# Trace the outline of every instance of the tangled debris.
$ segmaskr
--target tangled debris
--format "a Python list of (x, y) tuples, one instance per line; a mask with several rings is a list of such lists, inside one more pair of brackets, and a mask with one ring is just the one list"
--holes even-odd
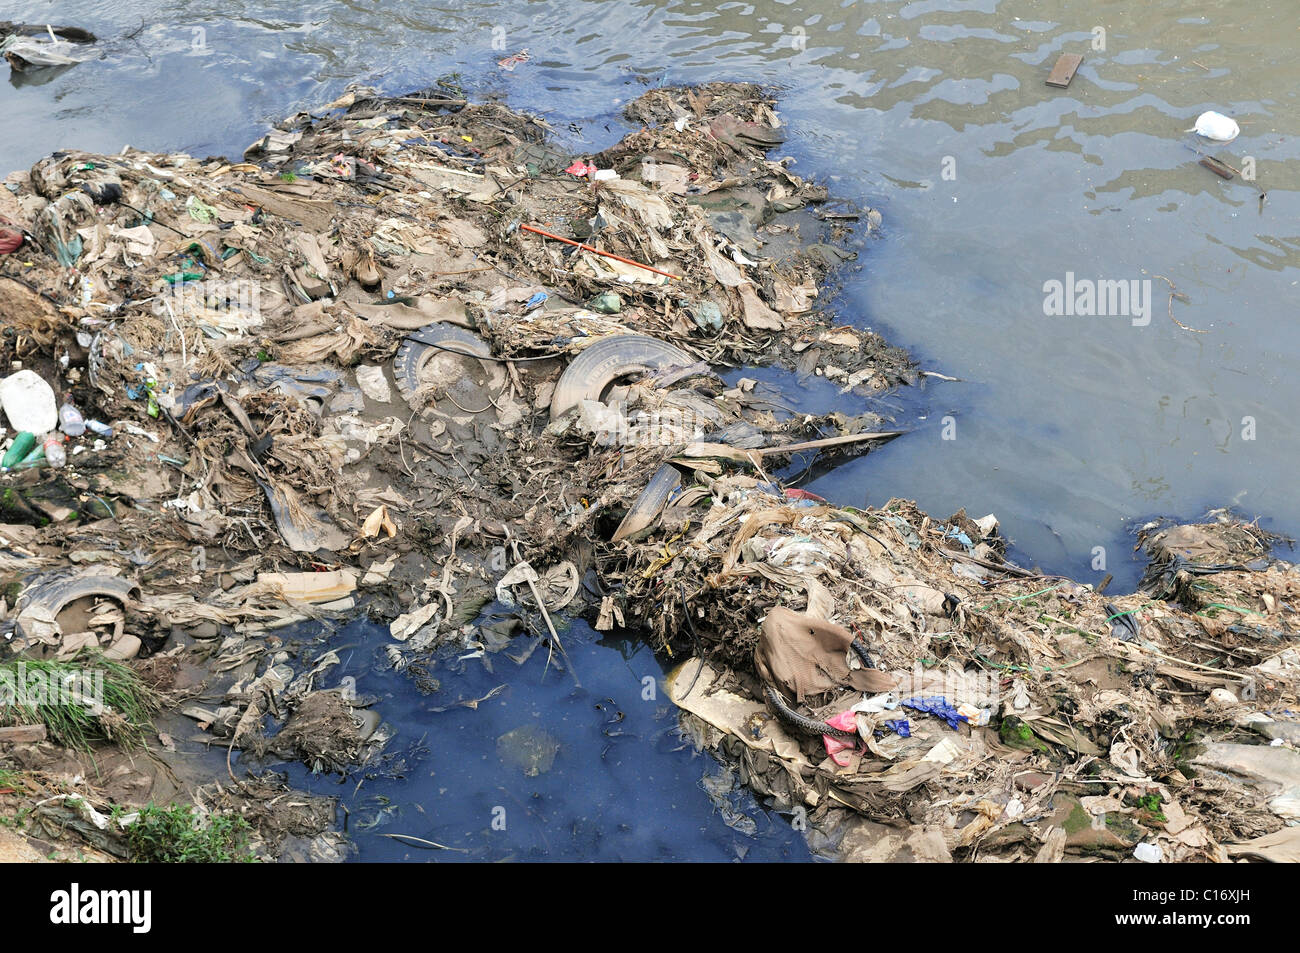
[[(270, 130), (236, 162), (126, 149), (114, 156), (62, 151), (5, 180), (0, 215), (13, 237), (0, 257), (0, 366), (36, 369), (86, 426), (9, 447), (17, 461), (0, 478), (0, 620), (15, 652), (69, 658), (97, 649), (136, 666), (224, 759), (231, 783), (192, 797), (248, 817), (270, 848), (337, 860), (347, 849), (321, 835), (327, 811), (302, 797), (306, 818), (285, 820), (264, 809), (282, 786), (234, 775), (268, 759), (296, 759), (326, 774), (373, 766), (388, 737), (373, 703), (331, 685), (339, 658), (312, 640), (279, 634), (294, 622), (346, 620), (361, 607), (391, 625), (387, 661), (432, 693), (431, 654), (439, 645), (500, 645), (530, 625), (564, 668), (554, 615), (587, 615), (598, 629), (635, 628), (676, 659), (671, 695), (752, 787), (782, 810), (807, 810), (841, 855), (1058, 860), (1066, 850), (1129, 855), (1139, 841), (1175, 860), (1224, 857), (1224, 845), (1273, 834), (1296, 809), (1291, 768), (1295, 667), (1289, 566), (1269, 557), (1266, 536), (1233, 520), (1143, 533), (1153, 561), (1146, 592), (1108, 602), (1088, 587), (1012, 566), (993, 518), (933, 520), (902, 500), (872, 511), (838, 507), (772, 479), (795, 454), (833, 461), (903, 434), (882, 414), (804, 414), (781, 387), (721, 370), (769, 363), (867, 399), (920, 381), (908, 357), (867, 330), (837, 325), (824, 303), (830, 270), (850, 257), (847, 224), (874, 212), (824, 212), (829, 195), (769, 155), (786, 137), (770, 95), (751, 85), (650, 90), (625, 110), (636, 130), (598, 155), (574, 155), (543, 121), (442, 85), (393, 99), (363, 88)], [(504, 603), (515, 619), (483, 613)]]
[[(904, 500), (863, 511), (788, 496), (744, 477), (714, 480), (707, 498), (664, 521), (674, 544), (648, 544), (626, 561), (628, 604), (656, 606), (647, 619), (666, 650), (695, 654), (670, 677), (673, 700), (707, 725), (706, 736), (738, 759), (745, 780), (787, 812), (799, 805), (838, 840), (842, 856), (863, 859), (916, 856), (916, 841), (944, 859), (1059, 860), (1064, 852), (1124, 858), (1143, 842), (1171, 861), (1226, 859), (1224, 845), (1280, 830), (1297, 820), (1296, 685), (1300, 662), (1294, 647), (1298, 572), (1261, 545), (1268, 535), (1222, 514), (1217, 522), (1142, 531), (1156, 567), (1192, 558), (1191, 549), (1230, 555), (1231, 564), (1180, 570), (1195, 600), (1175, 603), (1150, 590), (1108, 600), (1088, 587), (1006, 563), (994, 519), (935, 521)], [(864, 842), (869, 820), (900, 829), (883, 856), (878, 835)], [(821, 721), (791, 715), (795, 704)]]
[(89, 46), (97, 40), (94, 35), (78, 27), (23, 24), (10, 21), (0, 21), (0, 53), (16, 73), (51, 67), (65, 67), (92, 58), (98, 52)]

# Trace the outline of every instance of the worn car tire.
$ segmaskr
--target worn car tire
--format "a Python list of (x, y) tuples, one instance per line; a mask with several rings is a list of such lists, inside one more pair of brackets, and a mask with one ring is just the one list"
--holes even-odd
[(584, 400), (598, 400), (607, 387), (619, 378), (635, 372), (690, 365), (695, 362), (691, 356), (673, 345), (645, 335), (628, 334), (608, 337), (596, 342), (579, 353), (563, 372), (556, 386), (551, 403), (551, 419), (557, 419), (580, 404)]
[(420, 372), (427, 362), (441, 350), (450, 350), (473, 357), (492, 358), (490, 347), (479, 337), (466, 329), (443, 323), (432, 323), (407, 336), (398, 350), (393, 361), (393, 374), (399, 393), (408, 403), (420, 385)]
[[(30, 639), (34, 634), (33, 627), (47, 620), (54, 620), (63, 609), (78, 599), (94, 596), (116, 600), (126, 608), (130, 606), (132, 597), (141, 597), (141, 590), (138, 584), (122, 577), (104, 575), (93, 571), (79, 571), (65, 572), (56, 570), (44, 575), (21, 594), (15, 607), (15, 627), (17, 635)], [(115, 626), (114, 643), (123, 637), (123, 625), (119, 623)]]

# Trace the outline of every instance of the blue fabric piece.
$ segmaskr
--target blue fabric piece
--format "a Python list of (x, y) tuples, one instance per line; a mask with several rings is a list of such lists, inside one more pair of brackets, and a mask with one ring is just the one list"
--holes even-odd
[(910, 725), (907, 719), (887, 720), (882, 724), (902, 737), (907, 738), (911, 736), (910, 729)]
[(950, 527), (946, 533), (945, 538), (955, 539), (962, 543), (965, 548), (969, 551), (973, 550), (974, 546), (973, 542), (966, 533), (960, 531), (955, 528)]
[(904, 700), (900, 703), (905, 707), (932, 714), (945, 720), (951, 729), (956, 730), (960, 724), (966, 721), (965, 717), (957, 712), (956, 708), (950, 704), (944, 696), (934, 696), (922, 697), (919, 696)]

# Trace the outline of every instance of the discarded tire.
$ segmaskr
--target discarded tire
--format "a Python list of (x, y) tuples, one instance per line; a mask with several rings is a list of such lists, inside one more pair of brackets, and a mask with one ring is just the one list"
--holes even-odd
[(876, 667), (870, 655), (866, 645), (860, 638), (856, 638), (850, 643), (850, 647), (858, 657), (866, 668), (874, 669)]
[(842, 740), (855, 740), (859, 737), (856, 732), (850, 732), (834, 728), (825, 723), (798, 713), (787, 704), (776, 689), (769, 686), (765, 691), (765, 697), (778, 719), (789, 728), (809, 736), (827, 735)]
[(609, 337), (596, 342), (581, 352), (568, 366), (559, 379), (551, 401), (551, 419), (557, 419), (586, 400), (598, 400), (607, 387), (619, 378), (633, 373), (691, 364), (695, 359), (675, 346), (645, 335), (628, 334)]
[[(96, 597), (112, 599), (127, 607), (132, 597), (139, 597), (141, 590), (137, 584), (127, 579), (93, 572), (65, 573), (55, 570), (32, 584), (19, 598), (16, 608), (16, 634), (27, 641), (53, 644), (59, 640), (56, 618), (63, 609), (76, 600), (87, 597)], [(111, 644), (123, 638), (123, 626), (120, 621), (115, 626)]]
[(491, 358), (491, 350), (483, 340), (471, 332), (453, 325), (434, 323), (421, 328), (407, 337), (399, 348), (393, 362), (393, 373), (400, 394), (408, 403), (421, 384), (420, 373), (429, 360), (441, 352), (450, 351), (473, 357)]
[[(581, 578), (573, 562), (566, 560), (550, 567), (538, 574), (537, 588), (548, 610), (559, 611), (569, 605), (576, 596), (581, 587)], [(528, 606), (534, 605), (530, 592), (524, 590), (520, 597), (521, 601)]]

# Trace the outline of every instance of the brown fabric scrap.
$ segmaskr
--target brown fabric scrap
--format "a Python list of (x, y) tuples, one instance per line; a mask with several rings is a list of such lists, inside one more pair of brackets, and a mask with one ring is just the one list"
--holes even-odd
[(864, 668), (850, 669), (846, 658), (854, 635), (842, 626), (782, 607), (774, 607), (763, 622), (759, 643), (755, 651), (756, 668), (764, 679), (801, 702), (807, 695), (848, 687), (867, 692), (878, 693), (892, 689), (896, 683), (895, 677), (879, 670)]

